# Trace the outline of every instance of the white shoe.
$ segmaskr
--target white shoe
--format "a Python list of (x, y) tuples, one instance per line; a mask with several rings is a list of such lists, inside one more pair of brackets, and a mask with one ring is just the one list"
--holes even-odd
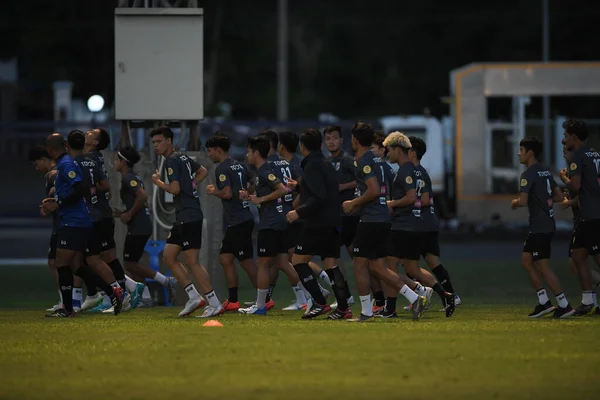
[(189, 299), (186, 303), (186, 304), (184, 308), (179, 314), (180, 317), (183, 317), (188, 316), (206, 304), (205, 300), (201, 297), (200, 297), (196, 299)]
[[(347, 303), (350, 308), (353, 304), (354, 306), (355, 301), (352, 295), (347, 299)], [(338, 305), (338, 302), (336, 301), (330, 305), (331, 309), (333, 310), (337, 309)]]
[(220, 304), (219, 307), (215, 307), (209, 306), (205, 308), (204, 312), (200, 316), (196, 316), (196, 318), (208, 318), (217, 316), (223, 314), (224, 310)]
[(431, 304), (431, 299), (434, 293), (434, 290), (430, 287), (425, 287), (425, 295), (424, 297), (426, 298), (427, 302), (424, 308), (424, 311), (422, 312), (425, 312), (430, 308)]
[(101, 311), (102, 313), (113, 314), (114, 312), (114, 307), (110, 306), (112, 307), (110, 307), (106, 309)]
[(355, 301), (353, 296), (350, 296), (347, 300), (348, 305), (351, 306), (355, 304)]
[(48, 312), (54, 312), (62, 308), (63, 308), (63, 304), (60, 302), (51, 307), (51, 308), (45, 310)]
[[(310, 297), (307, 301), (306, 309), (304, 315), (305, 313), (305, 315), (309, 313), (314, 304), (312, 297)], [(337, 305), (336, 306), (337, 308)]]
[(125, 292), (123, 296), (122, 303), (122, 311), (129, 310), (131, 310), (132, 309), (131, 302), (132, 297), (131, 296), (128, 292)]
[(305, 309), (302, 307), (306, 307), (306, 305), (301, 305), (295, 302), (289, 306), (282, 309), (284, 311), (299, 311)]
[(102, 295), (99, 294), (101, 293), (96, 293), (95, 295), (91, 296), (86, 296), (85, 300), (81, 306), (81, 311), (85, 311), (89, 309), (97, 307), (102, 301), (103, 299)]
[(238, 312), (244, 314), (266, 315), (267, 311), (266, 312), (266, 307), (259, 309), (255, 304), (247, 308), (242, 308), (238, 309)]
[[(459, 296), (455, 294), (455, 307), (458, 307), (462, 303), (460, 298)], [(443, 312), (447, 311), (445, 309), (445, 308), (443, 308), (438, 311)]]

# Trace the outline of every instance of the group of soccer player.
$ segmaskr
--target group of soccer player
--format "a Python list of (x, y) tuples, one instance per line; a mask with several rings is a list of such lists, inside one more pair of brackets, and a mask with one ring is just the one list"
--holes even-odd
[[(558, 187), (551, 173), (539, 161), (543, 146), (542, 142), (533, 136), (520, 141), (519, 161), (527, 168), (521, 176), (519, 198), (512, 200), (511, 208), (528, 207), (529, 213), (529, 233), (525, 242), (522, 254), (522, 264), (538, 297), (538, 303), (528, 317), (537, 318), (553, 312), (554, 318), (563, 318), (593, 314), (600, 315), (600, 309), (597, 305), (595, 289), (600, 283), (600, 274), (588, 266), (588, 257), (592, 256), (596, 264), (600, 267), (600, 153), (586, 145), (588, 130), (586, 124), (580, 120), (567, 120), (562, 126), (564, 130), (563, 152), (567, 167), (560, 171), (560, 178), (566, 188), (565, 193)], [(568, 260), (570, 269), (576, 274), (580, 281), (582, 292), (582, 302), (575, 310), (568, 302), (558, 279), (550, 267), (551, 243), (555, 230), (553, 203), (560, 203), (563, 208), (573, 208), (574, 228), (570, 243)], [(544, 286), (544, 282), (555, 297), (558, 306), (552, 304)]]

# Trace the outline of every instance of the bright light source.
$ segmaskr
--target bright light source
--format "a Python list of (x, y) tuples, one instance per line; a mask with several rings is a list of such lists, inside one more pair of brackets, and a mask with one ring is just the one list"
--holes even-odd
[(87, 106), (90, 112), (100, 112), (103, 108), (105, 103), (103, 97), (99, 95), (93, 95), (88, 99), (87, 104)]

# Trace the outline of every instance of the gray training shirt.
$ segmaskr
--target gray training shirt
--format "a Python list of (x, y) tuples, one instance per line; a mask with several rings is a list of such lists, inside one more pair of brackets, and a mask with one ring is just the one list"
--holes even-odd
[(167, 176), (170, 182), (175, 181), (179, 181), (180, 190), (179, 194), (174, 196), (176, 208), (176, 223), (181, 224), (203, 220), (203, 215), (199, 201), (199, 197), (194, 178), (195, 173), (201, 166), (195, 161), (185, 154), (178, 152), (172, 152), (166, 159)]
[(417, 189), (417, 182), (420, 178), (420, 172), (417, 178), (417, 172), (414, 165), (410, 161), (399, 166), (394, 177), (391, 195), (391, 200), (401, 200), (411, 190), (417, 191), (417, 202), (404, 207), (397, 207), (393, 209), (391, 221), (392, 223), (392, 230), (413, 231), (418, 231), (417, 226), (424, 224), (421, 218), (420, 199), (419, 192)]
[[(287, 222), (285, 218), (283, 202), (282, 197), (273, 201), (262, 203), (259, 207), (259, 217), (260, 219), (257, 230), (264, 230), (269, 229), (278, 230), (286, 230)], [(278, 171), (273, 167), (272, 163), (266, 162), (258, 170), (255, 178), (256, 196), (261, 197), (266, 196), (275, 191), (277, 185), (281, 183), (283, 178), (280, 171)]]
[[(144, 189), (144, 185), (140, 177), (131, 171), (130, 171), (122, 176), (120, 195), (121, 199), (125, 206), (126, 211), (130, 211), (134, 205), (136, 200), (136, 194), (139, 189)], [(127, 225), (129, 235), (148, 235), (152, 234), (153, 229), (149, 210), (145, 204), (130, 220)]]
[(243, 164), (230, 158), (228, 158), (220, 163), (215, 170), (216, 186), (218, 190), (222, 190), (226, 187), (230, 187), (232, 195), (231, 199), (222, 199), (224, 222), (228, 227), (238, 225), (254, 218), (249, 210), (249, 201), (239, 199), (239, 190), (248, 190), (248, 183), (250, 176), (247, 167)]
[(435, 212), (434, 199), (434, 194), (432, 188), (432, 184), (431, 179), (426, 169), (421, 165), (417, 165), (416, 167), (421, 173), (422, 179), (424, 182), (424, 187), (421, 193), (429, 193), (429, 206), (422, 207), (421, 212), (421, 216), (423, 220), (424, 230), (422, 231), (429, 232), (435, 232), (439, 230), (439, 220)]
[[(94, 161), (97, 165), (101, 175), (95, 177), (96, 183), (104, 180), (109, 181), (104, 159), (104, 158), (101, 152), (97, 150), (94, 150), (84, 155), (88, 158)], [(112, 210), (109, 203), (109, 192), (107, 192), (102, 195), (97, 195), (97, 202), (96, 206), (101, 215), (101, 219), (108, 218), (112, 220), (113, 216)], [(95, 218), (94, 221), (98, 221)]]
[[(97, 222), (105, 218), (104, 207), (100, 200), (104, 198), (104, 195), (97, 195), (97, 183), (104, 179), (104, 174), (95, 160), (87, 154), (80, 154), (73, 158), (82, 170), (82, 181), (84, 186), (88, 188), (88, 192), (86, 196), (86, 203), (93, 221)], [(110, 218), (112, 219), (112, 209)]]
[(371, 178), (376, 178), (380, 189), (380, 195), (372, 201), (362, 206), (360, 217), (360, 222), (389, 222), (389, 216), (386, 202), (388, 189), (386, 184), (385, 175), (385, 170), (381, 158), (375, 156), (372, 151), (366, 151), (357, 162), (357, 171), (356, 176), (357, 188), (361, 196), (367, 189), (366, 181)]
[[(357, 164), (354, 160), (353, 157), (341, 151), (338, 156), (331, 156), (327, 158), (334, 168), (337, 174), (338, 180), (338, 184), (344, 184), (352, 182), (356, 180)], [(356, 187), (350, 189), (346, 189), (339, 192), (340, 198), (340, 212), (342, 216), (346, 216), (342, 208), (342, 202), (351, 200), (355, 198)], [(356, 212), (350, 215), (357, 215)]]
[(574, 152), (572, 161), (569, 167), (570, 176), (581, 176), (581, 186), (578, 193), (579, 203), (580, 208), (579, 213), (580, 219), (584, 221), (600, 219), (600, 153), (586, 146), (582, 146), (578, 150)]
[[(301, 177), (300, 169), (291, 164), (286, 160), (280, 158), (279, 156), (273, 155), (268, 158), (269, 163), (271, 163), (274, 170), (276, 171), (277, 175), (284, 185), (287, 185), (288, 178), (298, 181)], [(284, 214), (292, 210), (293, 210), (293, 203), (294, 197), (293, 193), (289, 193), (284, 196), (283, 207), (284, 205)]]
[(553, 208), (553, 192), (557, 185), (551, 173), (540, 164), (536, 163), (523, 172), (520, 181), (520, 193), (528, 193), (529, 229), (530, 233), (551, 233), (555, 232), (555, 224)]

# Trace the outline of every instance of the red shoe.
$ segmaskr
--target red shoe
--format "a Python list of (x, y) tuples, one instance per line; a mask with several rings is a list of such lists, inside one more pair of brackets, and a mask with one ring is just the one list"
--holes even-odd
[(270, 298), (269, 302), (266, 303), (266, 310), (268, 310), (272, 309), (275, 305), (274, 301), (271, 299)]
[(381, 306), (373, 305), (372, 310), (374, 315), (378, 315), (384, 311), (384, 306)]
[(231, 302), (228, 300), (227, 300), (222, 304), (223, 312), (237, 311), (240, 307), (240, 305), (239, 301), (237, 302)]

